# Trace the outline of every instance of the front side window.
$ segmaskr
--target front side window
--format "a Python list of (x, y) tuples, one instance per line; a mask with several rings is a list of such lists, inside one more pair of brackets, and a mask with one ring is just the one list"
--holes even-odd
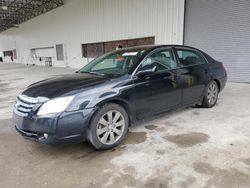
[(156, 52), (147, 57), (143, 62), (141, 66), (140, 70), (153, 69), (155, 66), (156, 68), (156, 72), (164, 71), (165, 70), (169, 70), (177, 68), (176, 62), (175, 61), (173, 57), (173, 54), (171, 49), (163, 49), (161, 50)]
[(120, 75), (129, 74), (130, 70), (134, 68), (139, 59), (142, 55), (144, 53), (145, 49), (134, 49), (129, 50), (121, 50), (112, 52), (99, 57), (95, 59), (84, 67), (79, 71), (78, 72), (82, 73), (86, 72), (91, 73), (103, 74)]
[(192, 50), (178, 49), (176, 50), (179, 61), (182, 67), (183, 66), (190, 66), (195, 65), (207, 63), (206, 62), (205, 60), (200, 53)]

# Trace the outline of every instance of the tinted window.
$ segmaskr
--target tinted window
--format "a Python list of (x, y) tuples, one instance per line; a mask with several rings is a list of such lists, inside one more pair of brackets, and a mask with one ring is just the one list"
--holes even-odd
[(203, 64), (207, 62), (205, 60), (200, 53), (195, 51), (189, 50), (177, 49), (177, 55), (182, 66), (190, 66), (199, 64)]
[(157, 72), (167, 70), (173, 69), (177, 68), (176, 62), (174, 61), (173, 54), (171, 49), (164, 49), (159, 51), (158, 51), (152, 54), (146, 58), (142, 64), (142, 66), (140, 70), (152, 69), (153, 68), (156, 66), (156, 70)]

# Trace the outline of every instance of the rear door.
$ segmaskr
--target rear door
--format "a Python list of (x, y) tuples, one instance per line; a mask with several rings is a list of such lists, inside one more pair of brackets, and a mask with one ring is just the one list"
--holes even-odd
[(174, 48), (175, 54), (178, 61), (180, 67), (178, 70), (178, 74), (180, 77), (183, 90), (182, 95), (182, 103), (184, 106), (202, 99), (203, 97), (205, 88), (209, 81), (209, 77), (210, 73), (208, 64), (205, 58), (202, 54), (202, 53), (196, 50), (188, 48), (181, 47), (177, 48), (178, 47)]

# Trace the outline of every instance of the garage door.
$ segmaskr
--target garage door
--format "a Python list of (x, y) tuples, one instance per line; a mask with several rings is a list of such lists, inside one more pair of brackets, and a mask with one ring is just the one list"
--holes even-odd
[(41, 48), (31, 49), (34, 50), (37, 57), (55, 57), (55, 52), (56, 54), (54, 47), (44, 47), (46, 48)]
[(199, 48), (205, 51), (216, 59), (223, 62), (228, 72), (228, 77), (230, 81), (241, 82), (250, 82), (250, 1), (244, 0), (208, 0), (204, 1), (198, 0), (186, 0), (185, 21), (184, 44)]

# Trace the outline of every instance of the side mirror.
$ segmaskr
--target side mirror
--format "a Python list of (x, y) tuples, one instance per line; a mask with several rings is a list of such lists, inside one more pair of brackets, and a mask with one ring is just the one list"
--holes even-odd
[(156, 68), (158, 67), (154, 66), (153, 68), (146, 68), (142, 70), (138, 71), (136, 75), (139, 76), (143, 76), (151, 74), (155, 72), (156, 72)]

